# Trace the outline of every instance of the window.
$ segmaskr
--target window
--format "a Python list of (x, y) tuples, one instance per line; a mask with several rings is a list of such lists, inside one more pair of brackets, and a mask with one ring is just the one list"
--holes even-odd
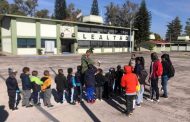
[(109, 47), (109, 45), (108, 41), (103, 41), (103, 47)]
[(90, 27), (78, 27), (78, 31), (81, 32), (90, 32)]
[(56, 40), (57, 39), (41, 39), (41, 48), (45, 48), (45, 41), (54, 41), (55, 43), (55, 49), (57, 47)]
[(86, 40), (88, 41), (83, 41), (79, 40), (78, 42), (78, 46), (81, 47), (90, 47), (90, 41)]
[(19, 38), (18, 37), (17, 44), (18, 48), (36, 48), (36, 40), (35, 39), (31, 39), (25, 38), (27, 39)]
[(114, 47), (114, 41), (109, 41), (109, 47)]

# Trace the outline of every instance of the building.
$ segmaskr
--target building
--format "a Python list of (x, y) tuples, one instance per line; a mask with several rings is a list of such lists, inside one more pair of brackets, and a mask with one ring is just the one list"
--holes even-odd
[(149, 41), (143, 45), (141, 46), (140, 50), (142, 51), (146, 51), (161, 52), (167, 52), (171, 51), (171, 49), (172, 43), (161, 40), (152, 40), (150, 41)]
[[(42, 50), (42, 54), (48, 53), (57, 54), (61, 54), (65, 52), (68, 53), (85, 53), (88, 48), (94, 48), (94, 53), (113, 53), (126, 52), (130, 51), (130, 47), (134, 48), (134, 30), (132, 30), (131, 37), (129, 38), (130, 32), (130, 28), (111, 26), (101, 24), (87, 23), (81, 22), (63, 21), (51, 19), (47, 19), (28, 17), (24, 16), (10, 15), (1, 15), (1, 44), (2, 52), (11, 54), (16, 55), (34, 55), (38, 54), (38, 51)], [(94, 21), (93, 16), (88, 17)], [(131, 39), (131, 44), (129, 40)], [(84, 20), (87, 21), (89, 20)]]

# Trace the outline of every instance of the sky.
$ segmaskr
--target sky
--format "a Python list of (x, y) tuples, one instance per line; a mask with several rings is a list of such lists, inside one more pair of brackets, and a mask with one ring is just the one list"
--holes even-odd
[[(146, 0), (148, 10), (151, 11), (152, 18), (151, 23), (151, 32), (157, 33), (161, 35), (164, 39), (167, 28), (166, 25), (170, 22), (177, 16), (179, 16), (182, 23), (183, 27), (184, 28), (187, 18), (190, 18), (190, 9), (189, 4), (190, 6), (190, 0)], [(93, 0), (66, 0), (67, 4), (74, 3), (76, 7), (82, 10), (83, 15), (88, 15), (90, 14), (91, 6)], [(38, 0), (38, 3), (39, 5), (37, 9), (47, 9), (51, 12), (49, 13), (53, 13), (55, 0)], [(105, 6), (109, 4), (110, 2), (114, 2), (115, 4), (119, 4), (121, 5), (126, 0), (98, 0), (99, 4), (100, 14), (104, 16), (105, 10)], [(141, 3), (141, 0), (129, 0), (135, 3)], [(14, 0), (8, 0), (10, 3)]]

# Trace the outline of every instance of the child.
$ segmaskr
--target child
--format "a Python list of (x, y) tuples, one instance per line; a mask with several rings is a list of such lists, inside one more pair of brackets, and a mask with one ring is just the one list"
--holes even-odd
[(51, 89), (52, 77), (51, 79), (50, 74), (48, 70), (45, 70), (44, 73), (44, 77), (41, 78), (41, 81), (43, 81), (43, 86), (42, 84), (41, 89), (44, 93), (44, 99), (43, 97), (44, 106), (51, 107), (53, 107), (53, 105), (52, 105), (50, 100), (51, 98)]
[(34, 106), (30, 104), (30, 100), (31, 94), (32, 84), (30, 80), (29, 74), (30, 70), (30, 68), (26, 67), (24, 67), (23, 70), (23, 72), (20, 76), (22, 82), (23, 96), (22, 106), (30, 107)]
[(120, 83), (121, 85), (121, 79), (123, 75), (123, 70), (122, 70), (120, 65), (118, 65), (117, 68), (117, 70), (115, 74), (116, 74), (116, 78), (115, 87), (115, 92), (121, 94), (122, 90), (121, 87)]
[(43, 83), (40, 79), (40, 78), (36, 76), (38, 76), (38, 72), (36, 71), (32, 71), (32, 77), (31, 75), (30, 79), (32, 83), (33, 89), (32, 87), (33, 90), (32, 97), (34, 104), (38, 105), (42, 104), (40, 102), (40, 96), (41, 86)]
[(157, 53), (152, 53), (151, 56), (152, 64), (151, 62), (150, 69), (150, 76), (149, 81), (151, 84), (151, 93), (150, 97), (151, 95), (151, 100), (149, 101), (153, 102), (154, 92), (156, 92), (156, 102), (159, 102), (159, 92), (158, 81), (160, 76), (161, 78), (163, 71), (163, 69), (162, 64), (158, 58)]
[(102, 98), (103, 88), (105, 81), (105, 77), (103, 75), (103, 70), (99, 68), (97, 71), (97, 73), (95, 77), (96, 81), (96, 98), (98, 98), (101, 102)]
[(58, 95), (58, 99), (60, 103), (62, 103), (66, 100), (65, 97), (66, 91), (68, 87), (67, 81), (66, 78), (63, 73), (63, 69), (58, 69), (58, 75), (56, 75), (55, 79), (56, 87)]
[(75, 90), (76, 86), (75, 77), (73, 75), (73, 69), (72, 68), (68, 68), (67, 72), (68, 70), (67, 82), (68, 80), (68, 85), (70, 96), (70, 103), (71, 105), (75, 105), (76, 104), (75, 101)]
[(75, 74), (76, 88), (77, 95), (76, 93), (77, 99), (79, 103), (82, 102), (82, 93), (83, 95), (82, 89), (81, 76), (81, 71), (82, 67), (81, 66), (77, 66), (77, 72)]
[(135, 65), (136, 61), (135, 63), (136, 55), (134, 54), (135, 53), (131, 54), (131, 58), (129, 62), (129, 66), (133, 67), (132, 68), (132, 70), (133, 72), (135, 67), (136, 63)]
[(138, 80), (137, 76), (133, 73), (132, 72), (132, 67), (130, 66), (125, 66), (124, 69), (126, 74), (123, 75), (121, 83), (121, 86), (125, 88), (126, 94), (126, 115), (129, 116), (133, 113), (133, 100), (135, 99), (136, 95), (136, 88), (138, 85)]
[(145, 62), (143, 57), (137, 57), (136, 60), (135, 70), (134, 71), (135, 73), (138, 77), (140, 85), (140, 90), (137, 95), (136, 103), (137, 107), (138, 107), (142, 106), (140, 105), (143, 101), (143, 97), (145, 85), (145, 81), (148, 75), (148, 74), (145, 69), (144, 64), (145, 66)]
[(110, 67), (108, 76), (109, 80), (108, 84), (109, 88), (109, 94), (108, 92), (110, 98), (111, 97), (114, 95), (115, 83), (115, 79), (116, 77), (115, 72), (115, 68), (111, 68)]
[(86, 85), (85, 83), (86, 86), (87, 100), (88, 103), (94, 103), (95, 101), (94, 93), (95, 91), (95, 74), (97, 70), (97, 68), (91, 64), (89, 64), (88, 67), (87, 71), (85, 73), (85, 81)]
[(17, 71), (13, 71), (15, 70), (9, 68), (9, 76), (6, 81), (8, 95), (9, 97), (9, 109), (13, 110), (13, 111), (18, 109), (17, 107), (19, 103), (20, 99), (21, 101), (20, 93), (19, 95), (20, 91), (18, 86), (17, 79), (14, 77), (16, 77)]

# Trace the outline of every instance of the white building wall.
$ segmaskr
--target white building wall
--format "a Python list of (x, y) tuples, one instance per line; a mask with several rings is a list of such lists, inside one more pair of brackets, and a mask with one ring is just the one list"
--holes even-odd
[(94, 51), (92, 52), (97, 53), (101, 53), (101, 48), (94, 48)]
[(11, 42), (11, 38), (3, 38), (2, 41), (2, 50), (3, 52), (12, 53), (12, 47), (10, 46), (12, 46)]
[(11, 36), (11, 32), (10, 19), (9, 18), (5, 18), (2, 23), (2, 29), (1, 27), (2, 31), (1, 29), (2, 33), (2, 37), (5, 36)]
[(115, 52), (122, 52), (122, 48), (115, 48)]
[(16, 23), (17, 31), (17, 36), (23, 36), (21, 37), (26, 36), (30, 36), (28, 37), (34, 36), (35, 38), (36, 34), (36, 24), (32, 22), (23, 22), (19, 21)]
[(78, 53), (81, 54), (87, 53), (85, 52), (89, 49), (80, 48), (82, 49), (78, 49)]
[(171, 46), (171, 51), (177, 51), (178, 50), (178, 46)]
[(190, 51), (190, 46), (187, 46), (187, 51)]
[(104, 53), (112, 53), (112, 48), (104, 48)]
[(179, 46), (179, 51), (186, 51), (186, 46)]
[(37, 53), (37, 49), (35, 48), (17, 48), (17, 51), (18, 55), (36, 55)]
[(56, 38), (56, 25), (50, 24), (41, 24), (40, 29), (41, 36), (42, 38), (45, 37), (49, 37)]

